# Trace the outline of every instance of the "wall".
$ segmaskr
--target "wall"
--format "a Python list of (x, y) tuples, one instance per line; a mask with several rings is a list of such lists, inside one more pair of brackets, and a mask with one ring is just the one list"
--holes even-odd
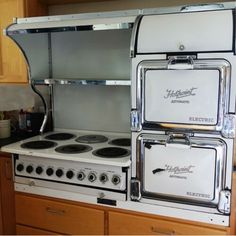
[[(3, 84), (5, 85), (0, 85), (0, 111), (7, 111), (24, 109), (24, 110), (35, 107), (36, 111), (40, 110), (42, 106), (42, 103), (39, 97), (39, 96), (34, 93), (29, 85), (7, 85)], [(46, 87), (45, 87), (40, 86), (40, 90), (47, 98), (48, 96), (48, 91)]]
[(54, 103), (55, 127), (59, 128), (104, 131), (119, 132), (130, 132), (129, 116), (131, 107), (130, 100), (130, 86), (111, 86), (89, 85), (76, 86), (72, 85), (56, 85), (54, 88), (55, 99)]
[(118, 10), (133, 9), (152, 8), (167, 7), (185, 5), (189, 5), (201, 3), (203, 3), (228, 2), (226, 1), (204, 0), (173, 0), (169, 1), (163, 0), (110, 0), (112, 1), (96, 2), (92, 2), (94, 3), (89, 2), (87, 3), (85, 2), (77, 4), (58, 5), (52, 6), (49, 7), (49, 15), (71, 14), (78, 13), (106, 11)]

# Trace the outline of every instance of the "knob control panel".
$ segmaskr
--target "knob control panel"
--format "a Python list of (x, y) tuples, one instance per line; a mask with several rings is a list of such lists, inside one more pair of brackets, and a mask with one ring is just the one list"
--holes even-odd
[(15, 159), (15, 172), (16, 176), (22, 177), (26, 177), (34, 180), (34, 181), (37, 186), (37, 178), (41, 181), (45, 180), (48, 181), (55, 181), (62, 184), (71, 184), (80, 186), (91, 187), (97, 187), (106, 189), (121, 190), (126, 190), (126, 178), (127, 172), (122, 170), (122, 167), (116, 166), (112, 166), (100, 165), (92, 163), (77, 162), (73, 162), (66, 160), (51, 159), (47, 158), (23, 156), (19, 155), (19, 158)]

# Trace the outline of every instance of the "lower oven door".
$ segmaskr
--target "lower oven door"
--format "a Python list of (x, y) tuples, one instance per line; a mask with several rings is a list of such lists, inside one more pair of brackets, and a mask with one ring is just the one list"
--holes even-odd
[(180, 136), (181, 137), (162, 135), (141, 135), (138, 140), (138, 145), (137, 178), (140, 184), (140, 192), (141, 198), (146, 198), (197, 204), (197, 205), (218, 206), (220, 203), (220, 196), (224, 188), (224, 187), (226, 152), (226, 145), (224, 141), (219, 139), (203, 138)]

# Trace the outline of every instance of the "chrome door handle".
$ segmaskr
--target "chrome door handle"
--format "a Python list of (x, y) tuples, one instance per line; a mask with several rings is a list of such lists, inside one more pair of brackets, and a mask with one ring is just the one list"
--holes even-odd
[[(170, 56), (167, 65), (167, 69), (172, 70), (180, 70), (193, 69), (194, 67), (194, 60), (192, 56)], [(183, 45), (182, 45), (183, 47), (185, 46)]]

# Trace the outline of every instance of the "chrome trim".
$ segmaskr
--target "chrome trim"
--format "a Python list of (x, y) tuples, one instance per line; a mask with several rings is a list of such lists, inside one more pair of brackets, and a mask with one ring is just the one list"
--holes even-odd
[(62, 21), (79, 20), (98, 19), (110, 18), (114, 18), (136, 16), (140, 13), (140, 10), (138, 9), (133, 9), (135, 10), (116, 11), (98, 12), (90, 13), (70, 14), (65, 15), (47, 16), (38, 17), (18, 18), (16, 23), (21, 24), (42, 23), (49, 22), (58, 22)]
[(36, 88), (34, 83), (33, 82), (32, 80), (31, 83), (31, 87), (34, 92), (40, 97), (43, 103), (44, 107), (44, 118), (41, 126), (39, 131), (41, 135), (42, 134), (43, 134), (45, 130), (46, 125), (49, 117), (49, 110), (48, 105), (46, 99), (44, 99), (44, 98), (40, 91)]
[(97, 85), (116, 86), (129, 86), (131, 85), (131, 81), (129, 80), (108, 80), (100, 79), (102, 80), (80, 79), (61, 79), (49, 78), (47, 79), (38, 79), (32, 80), (35, 85), (53, 84), (68, 85)]
[(220, 3), (217, 3), (213, 4), (200, 4), (192, 5), (188, 5), (181, 7), (180, 11), (183, 12), (192, 12), (199, 11), (199, 9), (202, 11), (216, 10), (220, 10), (225, 9), (224, 4)]
[(141, 187), (140, 182), (140, 181), (136, 179), (131, 179), (131, 200), (135, 201), (139, 201), (141, 198), (141, 192), (140, 185)]
[(137, 110), (132, 110), (130, 115), (131, 131), (138, 131), (140, 130), (139, 123), (140, 123), (139, 120), (140, 115), (139, 114)]
[[(156, 14), (158, 15), (163, 14), (180, 13), (181, 13), (181, 9), (186, 6), (176, 6), (174, 7), (166, 7), (154, 8), (150, 8), (142, 9), (142, 13), (145, 15), (151, 15)], [(208, 4), (212, 6), (208, 8), (210, 9), (203, 8), (199, 6), (198, 9), (192, 9), (192, 12), (200, 11), (219, 10), (231, 10), (235, 8), (236, 6), (235, 0), (230, 2), (225, 2), (223, 3), (224, 7), (223, 9), (216, 6), (218, 4)], [(185, 12), (191, 12), (191, 9), (189, 9), (189, 10)], [(183, 10), (182, 12), (184, 12)]]
[(225, 189), (226, 169), (226, 154), (227, 156), (226, 149), (227, 149), (226, 144), (223, 140), (217, 138), (195, 137), (189, 137), (191, 148), (201, 148), (205, 149), (207, 148), (214, 149), (216, 152), (215, 175), (215, 181), (214, 194), (215, 198), (212, 200), (204, 200), (200, 199), (198, 200), (188, 199), (182, 196), (178, 197), (169, 196), (164, 194), (151, 192), (146, 192), (143, 185), (144, 185), (145, 179), (144, 167), (146, 159), (144, 153), (145, 147), (145, 143), (151, 143), (157, 145), (165, 145), (168, 139), (168, 135), (141, 134), (137, 139), (137, 162), (139, 166), (136, 173), (136, 179), (140, 181), (141, 187), (141, 198), (145, 198), (156, 200), (160, 200), (185, 203), (199, 205), (208, 206), (212, 206), (217, 207), (220, 201), (220, 192)]
[(236, 122), (236, 115), (234, 114), (226, 114), (224, 117), (224, 122), (222, 132), (222, 136), (226, 138), (235, 138)]
[(25, 34), (46, 33), (64, 32), (69, 31), (90, 31), (109, 30), (115, 30), (126, 29), (130, 29), (133, 27), (133, 23), (131, 22), (127, 23), (123, 23), (111, 24), (100, 24), (88, 25), (68, 26), (62, 26), (46, 28), (25, 29), (9, 30), (7, 33), (8, 35)]
[(228, 190), (224, 190), (220, 192), (219, 202), (218, 207), (219, 212), (223, 213), (224, 214), (230, 214), (230, 210), (231, 196), (231, 192)]
[[(229, 99), (230, 80), (231, 74), (231, 66), (229, 62), (223, 59), (195, 59), (191, 58), (191, 69), (206, 70), (210, 69), (214, 70), (218, 70), (220, 73), (220, 90), (219, 95), (218, 114), (217, 118), (218, 122), (215, 126), (206, 125), (184, 124), (147, 121), (145, 119), (145, 75), (148, 70), (168, 70), (169, 60), (149, 60), (140, 62), (137, 69), (136, 84), (136, 105), (137, 109), (140, 114), (140, 122), (139, 127), (143, 127), (145, 124), (149, 124), (156, 125), (162, 129), (177, 129), (186, 130), (209, 131), (216, 132), (222, 131), (224, 122), (224, 116), (228, 113)], [(185, 65), (183, 69), (186, 69)]]
[(131, 33), (130, 49), (130, 57), (133, 58), (135, 57), (136, 51), (135, 53), (136, 42), (138, 31), (139, 25), (143, 16), (142, 15), (138, 15), (135, 20), (133, 27), (132, 34)]

